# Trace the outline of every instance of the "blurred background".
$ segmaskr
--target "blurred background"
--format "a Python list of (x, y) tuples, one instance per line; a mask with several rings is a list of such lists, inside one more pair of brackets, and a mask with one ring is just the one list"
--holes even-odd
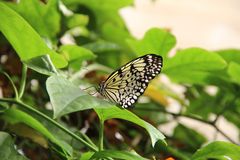
[[(240, 0), (202, 0), (198, 1), (194, 0), (157, 0), (153, 1), (147, 0), (135, 0), (134, 6), (122, 9), (120, 13), (124, 19), (131, 33), (132, 34), (139, 39), (143, 37), (145, 32), (149, 29), (153, 27), (167, 28), (176, 36), (177, 44), (172, 51), (173, 55), (177, 49), (181, 49), (189, 47), (200, 47), (211, 50), (234, 48), (240, 49), (240, 15)], [(223, 140), (228, 141), (225, 137), (215, 131), (215, 129), (210, 126), (200, 122), (185, 118), (179, 118), (178, 121), (198, 131), (208, 137), (209, 141), (218, 140)], [(222, 117), (221, 117), (218, 124), (219, 128), (226, 131), (226, 134), (233, 138), (238, 143), (238, 130), (235, 126), (228, 122)], [(166, 133), (171, 134), (178, 122), (171, 122), (170, 124), (162, 125), (160, 129)], [(181, 108), (177, 102), (170, 99), (168, 110), (177, 111)], [(184, 89), (174, 84), (170, 84), (173, 88), (180, 96), (183, 95)], [(214, 92), (216, 88), (209, 86), (209, 92)]]
[(191, 47), (195, 46), (213, 50), (217, 49), (236, 48), (240, 48), (240, 15), (240, 0), (210, 0), (212, 1), (204, 0), (197, 1), (195, 0), (157, 0), (153, 1), (147, 0), (135, 0), (135, 3), (133, 7), (127, 7), (121, 10), (121, 14), (126, 22), (127, 25), (131, 33), (135, 36), (141, 38), (147, 30), (153, 27), (157, 27), (168, 28), (176, 36), (177, 42), (176, 48), (184, 48)]

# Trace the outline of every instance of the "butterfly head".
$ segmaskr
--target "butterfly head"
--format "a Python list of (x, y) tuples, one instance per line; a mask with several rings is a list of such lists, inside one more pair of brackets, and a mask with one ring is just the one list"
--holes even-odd
[(99, 85), (98, 90), (101, 95), (104, 91), (104, 82), (106, 81), (102, 81)]

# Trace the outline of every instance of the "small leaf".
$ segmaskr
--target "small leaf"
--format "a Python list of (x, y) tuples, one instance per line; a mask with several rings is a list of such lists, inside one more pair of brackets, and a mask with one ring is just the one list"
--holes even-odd
[(15, 149), (13, 141), (11, 137), (8, 133), (2, 132), (0, 130), (0, 152), (1, 160), (25, 160), (29, 159), (19, 154)]
[(125, 109), (121, 109), (117, 107), (109, 107), (107, 108), (95, 108), (95, 112), (96, 111), (98, 115), (100, 120), (103, 121), (107, 120), (108, 119), (116, 118), (126, 120), (136, 124), (146, 129), (146, 130), (150, 136), (153, 148), (155, 146), (156, 142), (160, 140), (164, 141), (165, 137), (162, 133), (150, 124), (147, 122), (141, 119), (137, 116), (131, 112)]
[(199, 160), (214, 159), (229, 160), (227, 159), (235, 160), (239, 160), (240, 158), (240, 147), (231, 143), (227, 142), (215, 141), (217, 142), (213, 142), (204, 147), (200, 149), (193, 155), (191, 159), (194, 160)]
[(75, 66), (75, 69), (79, 69), (83, 61), (90, 60), (92, 60), (96, 58), (96, 55), (95, 55), (89, 50), (85, 48), (75, 45), (64, 45), (60, 47), (59, 52), (71, 63), (69, 64)]
[(162, 55), (164, 59), (167, 57), (167, 53), (174, 47), (176, 43), (176, 39), (175, 38), (169, 31), (162, 29), (157, 28), (153, 28), (151, 29), (145, 33), (144, 38), (141, 40), (129, 40), (127, 41), (129, 45), (132, 49), (138, 56), (143, 55), (150, 53), (154, 53), (157, 54)]
[(85, 48), (77, 46), (78, 45), (63, 45), (65, 46), (61, 46), (59, 51), (60, 51), (63, 56), (69, 61), (69, 67), (70, 67), (75, 70), (80, 70), (81, 66), (82, 66), (82, 62), (88, 60), (92, 60), (96, 58), (96, 55), (95, 55), (89, 50)]
[(180, 51), (172, 58), (168, 59), (163, 67), (163, 72), (167, 74), (171, 79), (177, 82), (185, 83), (189, 83), (204, 84), (209, 82), (210, 76), (218, 76), (213, 73), (210, 72), (222, 70), (223, 69), (227, 66), (226, 63), (223, 58), (222, 58), (217, 54), (198, 48), (189, 48)]
[(87, 25), (89, 21), (89, 17), (85, 15), (81, 14), (74, 14), (69, 17), (67, 17), (67, 25), (70, 29), (71, 28), (82, 26), (86, 26)]
[(57, 73), (56, 69), (52, 63), (50, 58), (49, 55), (45, 55), (41, 56), (35, 57), (26, 61), (23, 62), (30, 68), (36, 71), (37, 72), (42, 73), (40, 74), (51, 75)]
[(12, 2), (4, 3), (6, 4), (21, 15), (41, 36), (41, 37), (48, 38), (55, 38), (60, 30), (61, 14), (60, 16), (59, 8), (59, 4), (58, 0), (53, 0), (47, 1), (47, 3), (46, 4), (40, 1), (32, 0), (23, 0), (14, 3)]
[(78, 160), (90, 160), (90, 159), (94, 153), (95, 152), (86, 152), (82, 154), (80, 159)]
[(235, 82), (239, 84), (240, 84), (240, 65), (239, 64), (234, 62), (230, 62), (229, 65), (228, 70), (227, 71), (231, 78), (233, 82)]
[(112, 105), (106, 101), (91, 96), (79, 88), (63, 77), (54, 75), (54, 76), (48, 78), (46, 83), (47, 87), (47, 90), (50, 97), (51, 102), (53, 106), (54, 116), (54, 118), (73, 112), (94, 108), (110, 107)]
[(102, 41), (98, 41), (90, 43), (89, 43), (83, 46), (84, 47), (94, 52), (99, 52), (97, 53), (102, 52), (117, 51), (119, 51), (121, 49), (120, 46), (117, 45), (117, 44), (110, 42), (104, 41), (100, 40)]
[(67, 64), (63, 57), (51, 50), (44, 42), (35, 30), (19, 15), (13, 10), (4, 4), (5, 3), (0, 2), (0, 8), (1, 12), (0, 17), (1, 21), (0, 26), (0, 30), (9, 42), (13, 47), (19, 56), (22, 61), (26, 61), (32, 58), (43, 55), (49, 54), (53, 63), (57, 68), (61, 68), (66, 66)]
[(105, 151), (101, 151), (97, 152), (92, 156), (90, 160), (92, 160), (104, 158), (110, 157), (115, 159), (116, 157), (116, 159), (127, 160), (147, 160), (144, 158), (129, 152), (124, 151), (108, 150), (103, 150)]

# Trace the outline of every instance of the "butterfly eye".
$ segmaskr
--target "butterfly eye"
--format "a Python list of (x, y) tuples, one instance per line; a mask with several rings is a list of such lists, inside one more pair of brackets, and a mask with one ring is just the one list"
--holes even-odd
[(120, 104), (123, 108), (127, 108), (133, 105), (137, 101), (138, 97), (142, 95), (147, 87), (151, 79), (152, 79), (160, 73), (162, 66), (162, 57), (157, 55), (151, 54), (150, 54), (135, 59), (123, 66), (119, 69), (111, 74), (107, 79), (102, 86), (104, 86), (104, 88), (100, 90), (100, 93), (111, 101)]

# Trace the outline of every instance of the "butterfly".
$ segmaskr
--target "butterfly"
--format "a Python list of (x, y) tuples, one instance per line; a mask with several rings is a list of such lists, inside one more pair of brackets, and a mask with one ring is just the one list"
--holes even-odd
[(161, 56), (153, 54), (148, 54), (143, 56), (142, 56), (131, 61), (124, 65), (120, 68), (112, 73), (106, 80), (101, 83), (100, 82), (99, 90), (100, 94), (104, 97), (115, 103), (119, 104), (123, 108), (127, 108), (133, 106), (137, 101), (139, 97), (143, 94), (147, 87), (150, 81), (151, 80), (157, 76), (161, 71), (163, 63), (163, 60)]

